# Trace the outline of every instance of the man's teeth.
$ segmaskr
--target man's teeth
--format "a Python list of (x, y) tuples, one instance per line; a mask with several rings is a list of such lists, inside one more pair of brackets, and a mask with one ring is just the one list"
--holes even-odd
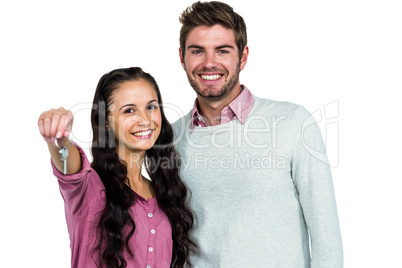
[(137, 136), (146, 136), (150, 134), (151, 134), (152, 131), (151, 130), (147, 130), (149, 131), (137, 132), (132, 135)]
[(201, 75), (201, 78), (205, 80), (217, 80), (223, 76), (218, 74), (217, 74), (215, 75)]

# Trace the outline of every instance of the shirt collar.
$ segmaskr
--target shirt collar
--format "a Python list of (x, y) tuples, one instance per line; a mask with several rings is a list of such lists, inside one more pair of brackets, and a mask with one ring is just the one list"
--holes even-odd
[[(251, 109), (255, 101), (251, 93), (245, 85), (241, 85), (242, 90), (240, 93), (235, 99), (222, 109), (221, 114), (222, 119), (221, 124), (226, 123), (235, 119), (235, 118), (241, 122), (241, 124), (244, 124)], [(208, 125), (202, 117), (198, 109), (198, 99), (196, 99), (194, 103), (191, 115), (191, 133), (193, 130), (194, 126), (206, 127)]]

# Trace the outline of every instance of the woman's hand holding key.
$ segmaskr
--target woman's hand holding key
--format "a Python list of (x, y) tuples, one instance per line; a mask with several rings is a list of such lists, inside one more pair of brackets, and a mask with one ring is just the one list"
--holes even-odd
[(53, 162), (59, 171), (65, 174), (73, 174), (78, 172), (81, 168), (81, 159), (78, 150), (75, 146), (70, 146), (71, 141), (69, 137), (69, 133), (72, 129), (73, 119), (73, 113), (61, 107), (57, 109), (51, 109), (42, 113), (39, 118), (38, 123), (39, 130), (44, 139), (47, 143)]

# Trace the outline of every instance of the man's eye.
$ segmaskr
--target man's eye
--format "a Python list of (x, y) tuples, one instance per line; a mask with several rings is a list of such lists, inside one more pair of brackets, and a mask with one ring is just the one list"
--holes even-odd
[(135, 112), (133, 108), (129, 108), (125, 110), (124, 109), (124, 114), (132, 113)]
[(225, 54), (230, 53), (226, 50), (218, 50), (218, 53), (221, 54)]
[(192, 54), (201, 54), (202, 52), (202, 50), (194, 50), (193, 49)]

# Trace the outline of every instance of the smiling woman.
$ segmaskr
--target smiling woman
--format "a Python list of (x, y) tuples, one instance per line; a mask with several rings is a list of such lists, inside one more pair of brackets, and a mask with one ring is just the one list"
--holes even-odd
[[(188, 253), (194, 244), (189, 237), (189, 232), (193, 222), (193, 216), (185, 203), (187, 191), (179, 176), (180, 161), (172, 144), (173, 138), (172, 127), (165, 117), (158, 85), (152, 76), (138, 68), (115, 69), (100, 79), (94, 97), (91, 118), (93, 134), (92, 150), (93, 162), (90, 164), (83, 150), (75, 143), (71, 146), (68, 136), (72, 128), (73, 114), (63, 108), (49, 110), (41, 114), (38, 123), (40, 132), (47, 143), (52, 159), (53, 171), (58, 180), (61, 193), (65, 202), (65, 213), (70, 236), (72, 255), (72, 267), (182, 267), (188, 259)], [(146, 179), (140, 172), (145, 161), (150, 180)], [(66, 161), (61, 161), (59, 152), (68, 152)], [(64, 149), (59, 151), (54, 141)]]
[(162, 121), (158, 98), (156, 91), (149, 82), (142, 78), (136, 81), (127, 81), (121, 84), (115, 92), (112, 104), (109, 104), (115, 109), (110, 109), (108, 115), (108, 120), (109, 124), (106, 126), (111, 128), (118, 137), (119, 149), (118, 155), (123, 159), (130, 159), (126, 154), (131, 154), (133, 150), (140, 154), (144, 155), (146, 150), (150, 149), (160, 134)]

